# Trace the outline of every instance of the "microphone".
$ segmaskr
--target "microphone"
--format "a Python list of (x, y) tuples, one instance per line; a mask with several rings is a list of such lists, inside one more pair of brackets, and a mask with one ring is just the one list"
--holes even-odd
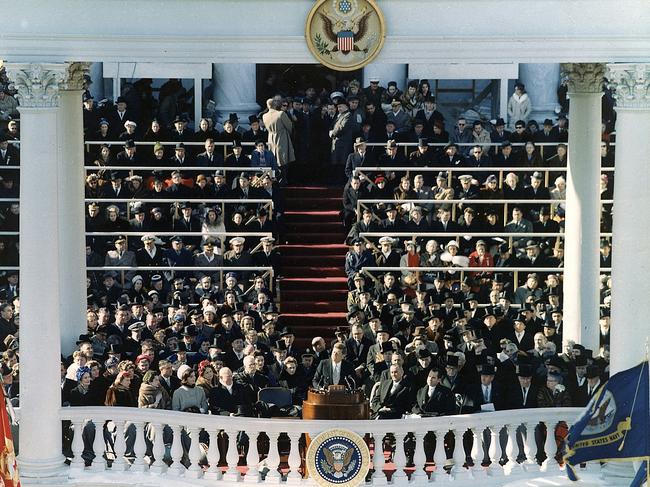
[[(351, 376), (345, 376), (345, 378), (344, 379), (349, 391), (355, 391), (356, 389), (356, 383), (352, 377), (352, 379), (349, 377)], [(353, 385), (351, 385), (350, 381), (351, 379), (352, 381)]]

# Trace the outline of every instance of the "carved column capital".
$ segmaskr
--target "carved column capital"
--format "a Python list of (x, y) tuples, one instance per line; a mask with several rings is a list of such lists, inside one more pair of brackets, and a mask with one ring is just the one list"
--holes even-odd
[(60, 91), (64, 82), (66, 75), (66, 64), (29, 63), (17, 64), (6, 64), (6, 68), (8, 77), (11, 81), (11, 87), (17, 91), (16, 96), (22, 108), (54, 108), (59, 106)]
[(63, 89), (68, 90), (82, 90), (84, 86), (84, 75), (88, 74), (90, 70), (90, 62), (71, 62), (67, 64), (66, 77), (64, 81)]
[(650, 64), (638, 63), (634, 64), (607, 64), (607, 77), (609, 81), (608, 87), (614, 91), (613, 96), (615, 99), (618, 108), (650, 109)]
[(605, 73), (605, 65), (601, 63), (563, 63), (561, 66), (561, 75), (563, 79), (567, 79), (568, 93), (602, 93), (603, 89), (603, 84)]

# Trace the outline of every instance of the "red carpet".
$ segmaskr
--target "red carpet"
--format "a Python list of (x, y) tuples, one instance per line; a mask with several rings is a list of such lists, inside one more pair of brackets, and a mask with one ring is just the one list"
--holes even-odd
[(280, 299), (283, 325), (292, 326), (300, 347), (307, 347), (313, 336), (320, 335), (328, 340), (334, 337), (334, 328), (345, 324), (347, 287), (343, 266), (347, 247), (342, 244), (345, 234), (339, 215), (341, 206), (341, 188), (293, 186), (285, 188), (286, 200), (285, 223), (285, 239), (288, 243), (281, 246), (283, 277), (280, 286)]

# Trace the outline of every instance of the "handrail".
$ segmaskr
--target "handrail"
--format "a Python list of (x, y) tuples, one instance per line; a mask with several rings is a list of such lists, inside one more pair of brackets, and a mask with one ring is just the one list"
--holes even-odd
[(84, 167), (85, 170), (132, 170), (136, 171), (141, 170), (173, 170), (179, 168), (186, 170), (203, 170), (208, 169), (212, 170), (235, 171), (248, 171), (248, 172), (265, 170), (269, 172), (273, 172), (268, 166), (238, 166), (234, 167), (228, 166), (180, 166), (176, 165), (158, 166), (120, 166), (112, 165), (108, 166), (86, 165)]
[[(169, 198), (111, 198), (109, 202), (122, 203), (138, 202), (149, 203), (164, 203), (184, 201), (191, 199), (192, 198), (180, 198), (177, 196), (173, 196)], [(201, 198), (199, 203), (216, 203), (233, 204), (242, 203), (249, 204), (254, 203), (273, 204), (273, 200), (270, 198), (242, 199), (222, 198), (224, 199), (210, 198)], [(84, 202), (94, 202), (103, 198), (95, 197), (97, 198), (84, 198)], [(0, 202), (4, 200), (1, 198)]]
[[(524, 232), (520, 233), (514, 232), (471, 232), (456, 231), (452, 232), (360, 232), (359, 237), (378, 237), (387, 236), (406, 237), (410, 236), (425, 237), (450, 236), (458, 235), (460, 236), (481, 237), (552, 237), (565, 236), (565, 233), (559, 232), (539, 233), (541, 232)], [(600, 235), (605, 237), (612, 236), (612, 232), (601, 232)]]
[[(325, 430), (342, 426), (340, 420), (319, 420), (297, 421), (289, 419), (277, 419), (219, 416), (144, 408), (110, 407), (64, 407), (59, 410), (59, 419), (76, 421), (99, 418), (103, 421), (121, 419), (127, 421), (178, 424), (188, 427), (204, 428), (210, 431), (218, 430), (253, 431), (272, 433), (279, 433), (294, 431), (315, 435)], [(521, 424), (517, 417), (536, 423), (547, 420), (558, 421), (559, 416), (566, 420), (577, 419), (584, 408), (538, 408), (489, 412), (417, 419), (417, 422), (399, 419), (391, 420), (347, 420), (343, 423), (347, 429), (363, 434), (370, 432), (384, 431), (399, 434), (406, 434), (415, 430), (426, 431), (463, 428), (463, 430), (479, 426), (487, 426), (503, 424)]]

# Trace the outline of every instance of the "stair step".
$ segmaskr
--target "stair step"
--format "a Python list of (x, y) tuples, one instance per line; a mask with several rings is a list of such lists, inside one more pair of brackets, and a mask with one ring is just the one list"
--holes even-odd
[(286, 241), (292, 244), (322, 244), (338, 242), (343, 242), (345, 238), (344, 232), (315, 233), (294, 233), (285, 235)]
[(280, 251), (283, 257), (298, 256), (308, 256), (335, 255), (344, 257), (349, 249), (348, 246), (341, 243), (329, 243), (309, 245), (302, 243), (297, 243), (295, 244), (285, 244), (280, 246)]
[(285, 303), (293, 301), (307, 301), (311, 302), (315, 301), (346, 302), (348, 293), (347, 289), (326, 289), (320, 290), (306, 289), (285, 289), (281, 285), (281, 305), (283, 310)]
[(343, 272), (344, 259), (344, 255), (317, 255), (315, 252), (315, 255), (304, 256), (300, 256), (299, 259), (295, 256), (288, 256), (282, 255), (281, 262), (283, 268), (297, 264), (316, 267), (321, 266), (330, 267), (335, 266), (339, 266)]
[(347, 289), (347, 279), (343, 277), (304, 278), (293, 277), (283, 278), (281, 285), (281, 289), (286, 290), (302, 290), (300, 289), (309, 290), (343, 290)]
[(327, 327), (330, 326), (334, 327), (344, 325), (346, 321), (346, 312), (332, 312), (328, 313), (320, 313), (316, 314), (304, 313), (282, 313), (282, 325), (294, 327), (297, 325), (302, 325), (310, 328), (317, 326)]
[(308, 267), (304, 266), (286, 266), (282, 268), (284, 277), (299, 277), (310, 278), (314, 276), (323, 277), (339, 277), (345, 274), (341, 266), (333, 266), (329, 267), (319, 266)]
[(338, 235), (344, 233), (344, 227), (341, 222), (337, 221), (332, 222), (316, 221), (310, 222), (287, 222), (285, 226), (285, 236), (289, 238), (292, 234), (313, 233), (322, 233), (326, 232), (330, 233), (334, 233)]
[(282, 303), (282, 313), (298, 313), (311, 312), (316, 313), (339, 312), (343, 312), (345, 309), (345, 303), (341, 301), (322, 301), (318, 300), (308, 301), (289, 301), (284, 299)]
[(296, 197), (292, 198), (286, 198), (286, 210), (295, 211), (312, 209), (321, 210), (340, 210), (342, 207), (342, 201), (341, 197)]
[(313, 211), (288, 211), (284, 213), (285, 221), (287, 224), (291, 224), (299, 222), (334, 222), (341, 223), (341, 219), (338, 210), (315, 210)]
[(341, 197), (343, 192), (342, 188), (337, 186), (333, 187), (315, 186), (303, 186), (295, 187), (292, 186), (284, 188), (284, 193), (286, 197), (293, 197), (297, 196), (314, 197), (326, 196), (337, 197)]

